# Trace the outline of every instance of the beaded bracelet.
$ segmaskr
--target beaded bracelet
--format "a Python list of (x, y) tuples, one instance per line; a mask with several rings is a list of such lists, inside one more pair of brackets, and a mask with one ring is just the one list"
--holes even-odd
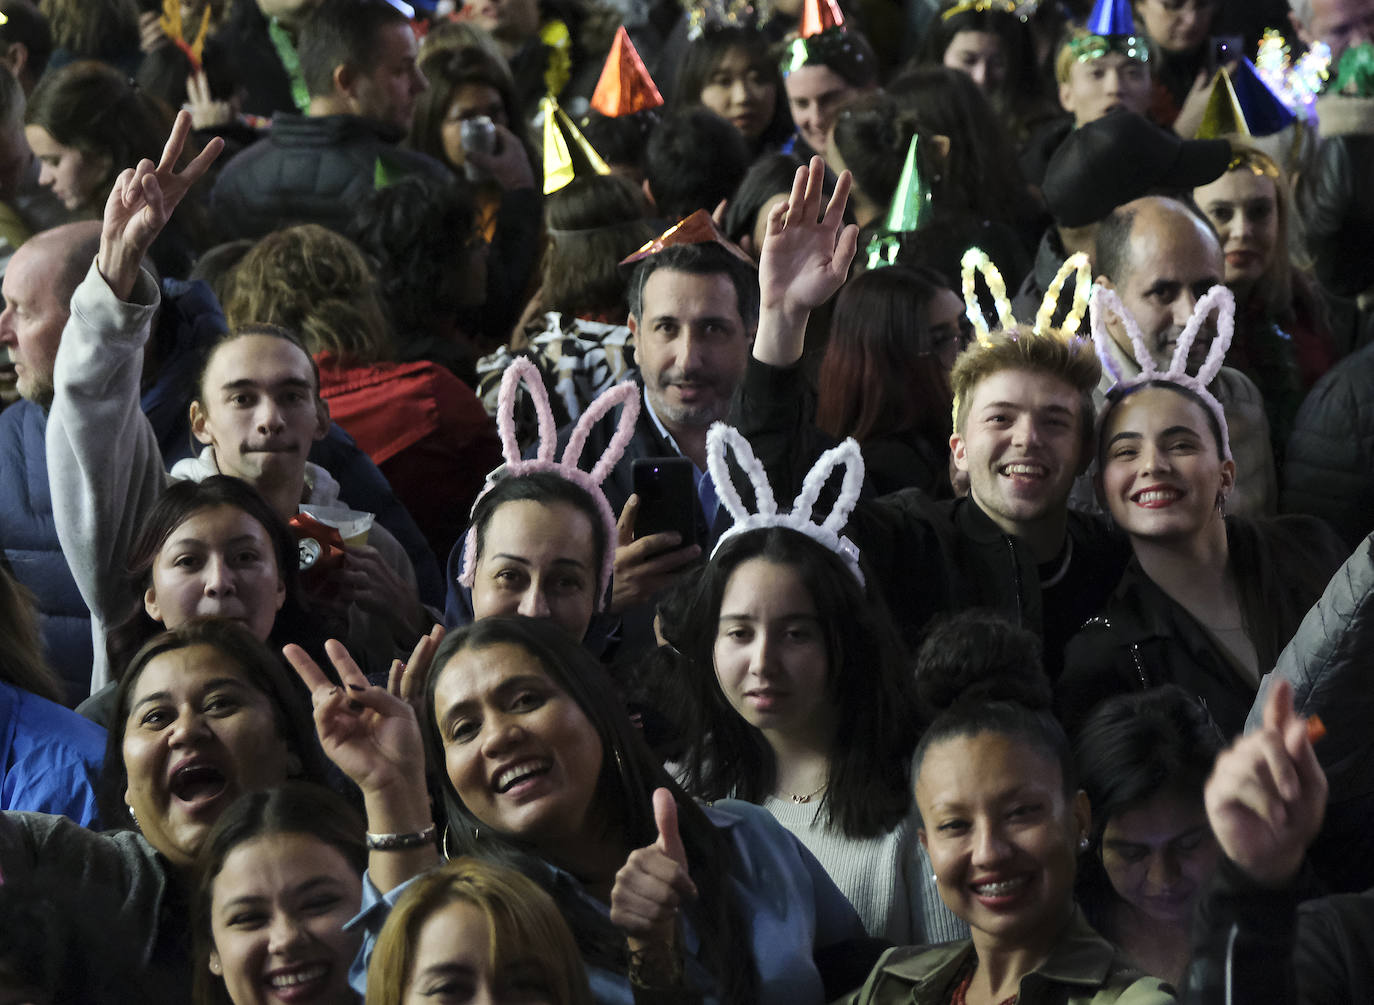
[(366, 836), (366, 847), (372, 851), (398, 851), (411, 850), (433, 844), (437, 828), (432, 822), (429, 826), (418, 832), (380, 834), (368, 832)]

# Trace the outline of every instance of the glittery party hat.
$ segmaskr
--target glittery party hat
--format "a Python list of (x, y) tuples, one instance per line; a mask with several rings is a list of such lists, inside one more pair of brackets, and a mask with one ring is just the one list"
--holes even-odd
[(1209, 97), (1199, 126), (1194, 136), (1198, 139), (1215, 139), (1230, 135), (1249, 137), (1251, 133), (1228, 72), (1224, 66), (1217, 70)]
[(1130, 36), (1137, 35), (1129, 0), (1097, 0), (1085, 26), (1087, 31), (1098, 36)]
[(607, 117), (618, 117), (662, 106), (665, 102), (623, 25), (618, 28), (590, 103), (591, 108)]
[(544, 177), (543, 193), (548, 195), (563, 188), (580, 173), (611, 174), (611, 169), (552, 97), (547, 96), (540, 101), (543, 115)]
[(901, 235), (916, 231), (929, 221), (932, 211), (932, 194), (920, 172), (918, 160), (918, 135), (912, 135), (906, 160), (882, 227), (870, 241), (867, 248), (869, 269), (894, 264), (901, 245)]

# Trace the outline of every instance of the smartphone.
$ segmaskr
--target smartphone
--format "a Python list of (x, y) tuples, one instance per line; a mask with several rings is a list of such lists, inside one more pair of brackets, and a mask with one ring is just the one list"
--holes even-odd
[(1220, 35), (1211, 37), (1208, 44), (1208, 70), (1209, 76), (1214, 76), (1218, 68), (1229, 65), (1244, 56), (1244, 43), (1242, 37), (1238, 35)]
[(682, 457), (637, 458), (632, 464), (634, 493), (639, 496), (639, 507), (635, 520), (635, 539), (661, 532), (672, 531), (679, 533), (683, 547), (696, 543), (696, 492), (692, 461)]
[(460, 125), (460, 134), (463, 150), (487, 154), (496, 153), (497, 137), (494, 123), (489, 116), (476, 116), (462, 121)]

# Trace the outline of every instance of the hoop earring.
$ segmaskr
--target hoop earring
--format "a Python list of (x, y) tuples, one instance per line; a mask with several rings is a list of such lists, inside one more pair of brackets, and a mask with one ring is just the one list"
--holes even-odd
[(441, 852), (445, 861), (451, 861), (451, 856), (448, 848), (449, 826), (446, 822), (441, 839)]

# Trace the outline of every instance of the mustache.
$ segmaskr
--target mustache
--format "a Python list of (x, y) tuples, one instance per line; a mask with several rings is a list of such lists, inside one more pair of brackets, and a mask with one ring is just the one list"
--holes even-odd
[(657, 383), (660, 388), (686, 383), (712, 386), (716, 383), (714, 375), (703, 369), (685, 369), (673, 367), (660, 372)]

